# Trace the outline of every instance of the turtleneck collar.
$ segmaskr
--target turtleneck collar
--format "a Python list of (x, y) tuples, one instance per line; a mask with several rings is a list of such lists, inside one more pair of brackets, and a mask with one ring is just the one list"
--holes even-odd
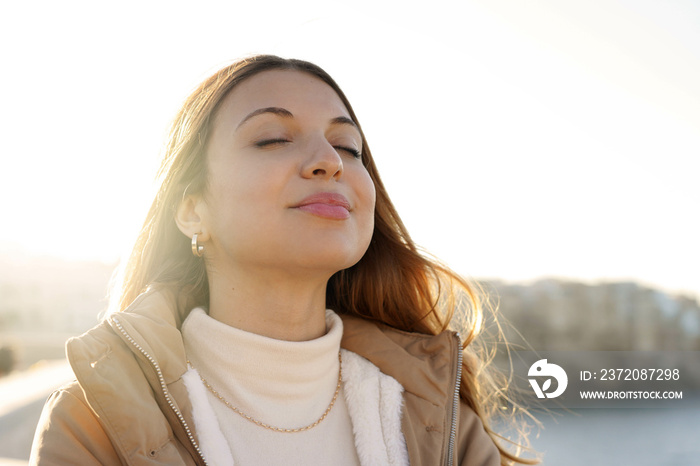
[(248, 332), (224, 324), (208, 316), (202, 308), (192, 310), (183, 324), (182, 331), (187, 356), (193, 367), (230, 403), (249, 415), (266, 423), (280, 427), (294, 428), (314, 422), (326, 409), (336, 389), (340, 367), (338, 357), (343, 330), (342, 320), (332, 311), (326, 310), (326, 334), (314, 340), (299, 342), (277, 340)]

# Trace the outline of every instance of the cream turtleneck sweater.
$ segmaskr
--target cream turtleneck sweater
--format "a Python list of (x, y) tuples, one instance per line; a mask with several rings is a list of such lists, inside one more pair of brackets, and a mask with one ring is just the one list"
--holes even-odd
[[(191, 364), (224, 399), (245, 413), (269, 425), (284, 428), (298, 428), (314, 423), (325, 412), (335, 392), (340, 368), (338, 357), (342, 332), (342, 320), (331, 310), (326, 312), (327, 333), (318, 339), (301, 342), (292, 342), (272, 339), (228, 326), (210, 317), (201, 309), (194, 309), (182, 325), (182, 333), (188, 358)], [(207, 390), (207, 397), (237, 466), (270, 464), (301, 465), (358, 465), (359, 461), (354, 444), (353, 429), (342, 387), (337, 400), (325, 420), (311, 430), (295, 433), (281, 433), (263, 428), (245, 419), (229, 408), (218, 398)]]

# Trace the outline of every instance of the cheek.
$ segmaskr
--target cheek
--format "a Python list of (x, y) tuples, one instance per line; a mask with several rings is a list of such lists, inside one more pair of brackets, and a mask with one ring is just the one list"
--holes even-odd
[(213, 208), (211, 212), (214, 216), (210, 219), (216, 226), (216, 232), (223, 241), (230, 241), (242, 244), (266, 238), (285, 228), (283, 212), (285, 200), (289, 198), (287, 174), (281, 166), (242, 166), (238, 165), (235, 169), (227, 167), (212, 175), (210, 186)]
[(253, 185), (248, 178), (240, 176), (240, 171), (222, 169), (217, 167), (213, 167), (209, 178), (207, 198), (208, 214), (207, 223), (212, 229), (211, 233), (220, 241), (226, 241), (226, 238), (234, 236), (240, 232), (240, 229), (233, 226), (248, 225), (251, 219), (250, 208), (258, 202), (253, 197)]
[(244, 199), (246, 199), (247, 190), (245, 185), (240, 182), (240, 180), (230, 178), (224, 182), (218, 179), (216, 183), (210, 183), (210, 194), (212, 207), (211, 212), (217, 220), (224, 221), (231, 216), (235, 217), (241, 214), (241, 210), (245, 207)]
[(361, 187), (360, 192), (364, 202), (373, 214), (375, 208), (376, 200), (376, 190), (373, 182), (369, 174), (366, 170), (363, 170), (363, 174), (361, 178)]
[(374, 226), (374, 215), (376, 203), (376, 192), (374, 184), (369, 175), (365, 170), (364, 173), (360, 180), (358, 192), (358, 198), (361, 200), (363, 213), (362, 224), (363, 229), (369, 232), (369, 236), (371, 236)]
[(254, 205), (268, 201), (280, 185), (279, 176), (274, 170), (253, 164), (244, 164), (240, 163), (219, 167), (213, 167), (210, 176), (210, 185), (212, 194), (216, 196), (218, 203), (227, 210), (252, 208)]

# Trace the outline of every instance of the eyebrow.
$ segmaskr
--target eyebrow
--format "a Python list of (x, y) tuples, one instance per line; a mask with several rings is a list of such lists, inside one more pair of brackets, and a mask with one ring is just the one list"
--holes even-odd
[(263, 114), (270, 113), (286, 118), (293, 118), (293, 114), (289, 111), (283, 108), (277, 107), (268, 107), (264, 108), (261, 108), (254, 111), (247, 115), (238, 125), (236, 129), (240, 128), (243, 124), (252, 118), (259, 115)]
[[(236, 129), (240, 128), (245, 123), (253, 117), (263, 114), (271, 113), (284, 118), (293, 118), (293, 114), (289, 110), (279, 107), (268, 107), (264, 108), (261, 108), (254, 111), (247, 115), (238, 125)], [(349, 125), (359, 130), (357, 124), (351, 119), (345, 116), (342, 116), (331, 119), (331, 125)]]
[(358, 126), (357, 125), (353, 120), (349, 118), (344, 116), (340, 116), (332, 119), (330, 123), (335, 125), (340, 124), (346, 124), (351, 126), (359, 130)]

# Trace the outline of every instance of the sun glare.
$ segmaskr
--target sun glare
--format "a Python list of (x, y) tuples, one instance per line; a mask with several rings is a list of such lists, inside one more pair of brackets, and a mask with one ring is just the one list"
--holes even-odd
[[(690, 265), (700, 262), (700, 221), (694, 213), (700, 200), (697, 155), (700, 151), (699, 33), (682, 11), (651, 4), (596, 2), (553, 2), (537, 3), (472, 1), (431, 23), (416, 14), (398, 18), (388, 6), (371, 6), (361, 2), (353, 12), (327, 5), (295, 12), (291, 21), (276, 20), (262, 38), (254, 21), (223, 29), (212, 24), (183, 38), (168, 26), (197, 13), (175, 10), (168, 22), (154, 19), (161, 9), (145, 8), (142, 24), (126, 37), (111, 22), (103, 27), (42, 21), (43, 34), (23, 42), (24, 32), (15, 28), (1, 34), (17, 35), (10, 62), (24, 74), (4, 76), (3, 126), (9, 129), (3, 187), (7, 225), (0, 234), (5, 247), (78, 260), (116, 261), (136, 233), (154, 192), (152, 183), (168, 122), (189, 90), (209, 72), (233, 58), (260, 51), (315, 60), (336, 77), (354, 105), (394, 201), (417, 241), (468, 275), (531, 276), (558, 274), (579, 277), (632, 277), (664, 287), (700, 291), (700, 279)], [(318, 40), (336, 34), (338, 18), (367, 25), (351, 42)], [(52, 56), (50, 81), (37, 78), (46, 65), (31, 58), (41, 50)], [(78, 29), (88, 27), (93, 38), (89, 45), (79, 41)], [(391, 54), (379, 46), (392, 36)], [(18, 16), (32, 12), (17, 4)], [(255, 17), (256, 7), (249, 5), (248, 16)]]

